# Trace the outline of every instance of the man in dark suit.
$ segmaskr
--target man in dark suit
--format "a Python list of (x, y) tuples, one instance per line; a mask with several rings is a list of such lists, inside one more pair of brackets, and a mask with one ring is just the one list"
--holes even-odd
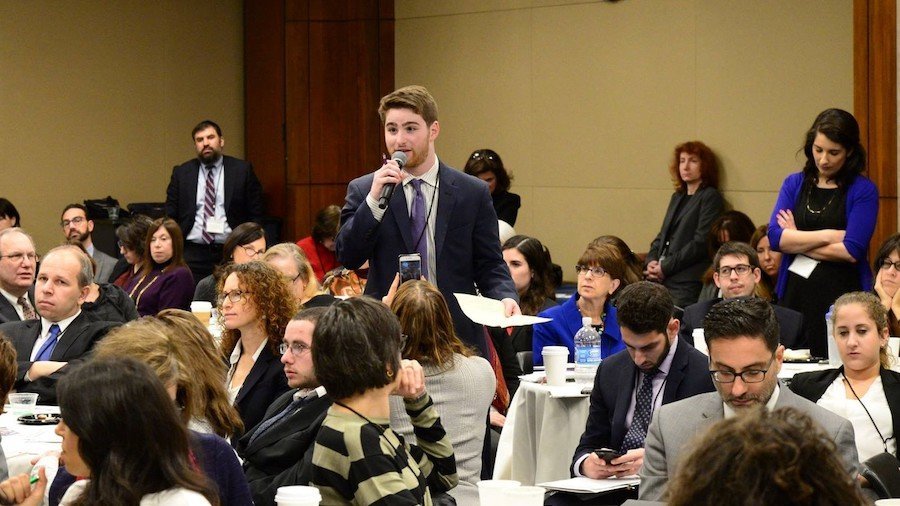
[(92, 233), (94, 229), (94, 221), (87, 218), (87, 208), (81, 204), (74, 203), (66, 205), (62, 213), (60, 225), (67, 240), (79, 242), (84, 246), (85, 250), (94, 260), (97, 265), (97, 272), (95, 276), (95, 283), (106, 283), (110, 281), (113, 271), (116, 266), (117, 260), (94, 246), (92, 240)]
[[(723, 300), (754, 295), (756, 287), (762, 277), (757, 252), (745, 242), (727, 242), (721, 246), (714, 257), (713, 266), (713, 280), (721, 290), (722, 298), (699, 302), (685, 308), (679, 337), (683, 340), (694, 344), (693, 330), (703, 328), (703, 320), (713, 305)], [(799, 348), (802, 344), (802, 335), (803, 317), (800, 312), (780, 306), (772, 305), (780, 328), (780, 343), (787, 348)]]
[[(641, 467), (644, 452), (643, 442), (652, 413), (662, 405), (701, 393), (715, 391), (709, 374), (707, 357), (677, 337), (679, 322), (673, 317), (674, 305), (673, 300), (667, 289), (658, 283), (640, 282), (627, 286), (617, 297), (617, 316), (622, 336), (627, 348), (603, 361), (598, 368), (591, 397), (590, 411), (585, 430), (573, 458), (572, 475), (598, 479), (635, 474)], [(621, 457), (606, 461), (593, 452), (604, 447), (625, 454)]]
[(37, 256), (32, 238), (19, 227), (0, 230), (0, 323), (13, 322), (37, 318), (33, 303), (33, 292), (32, 287), (34, 282)]
[(115, 323), (94, 321), (81, 311), (81, 305), (88, 294), (94, 276), (90, 259), (75, 246), (61, 246), (50, 251), (43, 260), (37, 278), (35, 293), (36, 305), (42, 318), (18, 322), (11, 322), (0, 325), (0, 333), (6, 336), (16, 348), (18, 368), (15, 387), (18, 392), (33, 392), (39, 394), (38, 402), (44, 404), (56, 404), (56, 384), (72, 363), (85, 358)]
[[(486, 183), (441, 163), (435, 153), (434, 142), (440, 132), (436, 103), (428, 91), (420, 86), (410, 86), (394, 91), (381, 99), (379, 110), (384, 126), (385, 144), (390, 153), (403, 152), (408, 159), (402, 171), (395, 160), (388, 160), (375, 172), (356, 179), (349, 184), (341, 218), (342, 225), (335, 242), (339, 262), (354, 270), (369, 261), (369, 273), (365, 293), (377, 297), (386, 295), (398, 271), (398, 256), (418, 252), (422, 258), (422, 274), (441, 290), (449, 306), (457, 333), (466, 342), (484, 351), (486, 345), (482, 327), (472, 322), (463, 314), (453, 292), (473, 294), (476, 288), (485, 296), (504, 301), (506, 315), (519, 314), (518, 297), (507, 267), (501, 255), (497, 219)], [(386, 209), (379, 208), (379, 200), (386, 185), (397, 185)]]
[(203, 279), (212, 273), (212, 269), (222, 258), (222, 246), (231, 230), (243, 223), (250, 221), (261, 223), (263, 214), (262, 187), (249, 162), (223, 155), (224, 141), (220, 126), (209, 120), (203, 120), (192, 131), (197, 157), (174, 168), (167, 191), (166, 214), (178, 223), (185, 238), (184, 257), (190, 268), (195, 280)]
[(328, 409), (332, 403), (315, 377), (310, 350), (315, 322), (327, 308), (320, 307), (303, 310), (286, 326), (283, 342), (283, 350), (281, 359), (291, 390), (274, 401), (267, 411), (262, 422), (247, 431), (237, 444), (237, 449), (243, 460), (244, 470), (256, 505), (275, 506), (274, 496), (280, 486), (308, 485), (311, 475), (311, 460), (316, 436)]

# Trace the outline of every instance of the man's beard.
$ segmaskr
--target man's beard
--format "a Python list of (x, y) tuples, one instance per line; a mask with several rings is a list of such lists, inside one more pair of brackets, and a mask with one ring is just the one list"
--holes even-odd
[(69, 239), (70, 241), (74, 239), (78, 242), (83, 244), (86, 241), (90, 234), (89, 232), (79, 233), (76, 232), (76, 235), (73, 237), (70, 236)]

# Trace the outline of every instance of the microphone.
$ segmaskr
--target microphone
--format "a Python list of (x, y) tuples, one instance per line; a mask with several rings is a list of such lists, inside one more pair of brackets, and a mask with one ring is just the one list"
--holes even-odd
[[(379, 209), (385, 209), (388, 205), (388, 203), (392, 196), (396, 185), (395, 183), (384, 184), (378, 203)], [(392, 154), (391, 160), (395, 160), (401, 170), (407, 162), (407, 157), (405, 153), (401, 151), (397, 151)]]

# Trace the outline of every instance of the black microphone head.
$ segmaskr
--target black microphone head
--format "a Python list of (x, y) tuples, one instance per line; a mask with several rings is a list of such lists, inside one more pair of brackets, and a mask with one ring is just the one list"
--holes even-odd
[(408, 159), (406, 154), (401, 151), (397, 151), (393, 153), (391, 158), (396, 161), (400, 168), (402, 169), (407, 162)]

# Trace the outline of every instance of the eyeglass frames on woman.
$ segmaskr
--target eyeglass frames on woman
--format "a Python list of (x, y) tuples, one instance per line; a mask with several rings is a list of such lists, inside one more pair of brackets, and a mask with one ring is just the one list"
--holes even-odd
[(221, 306), (227, 298), (232, 304), (237, 303), (246, 298), (252, 292), (237, 290), (232, 291), (223, 293), (218, 298), (218, 302)]
[(586, 275), (589, 271), (594, 277), (601, 277), (606, 274), (605, 269), (599, 266), (588, 266), (579, 264), (575, 266), (576, 273), (580, 275), (582, 274)]

